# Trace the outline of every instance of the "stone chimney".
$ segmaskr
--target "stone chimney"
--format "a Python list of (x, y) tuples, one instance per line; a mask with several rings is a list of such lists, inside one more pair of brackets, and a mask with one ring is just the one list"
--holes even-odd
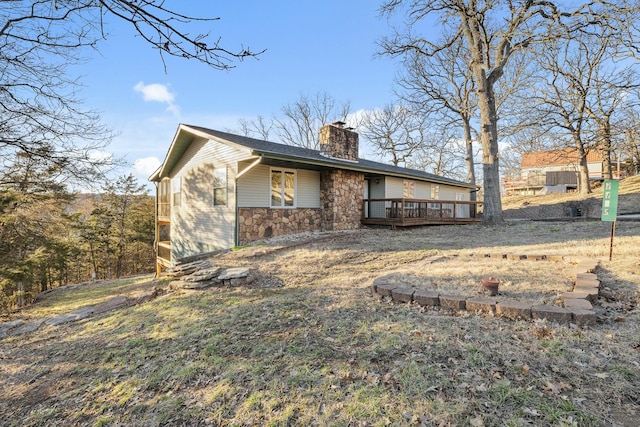
[(320, 144), (320, 151), (322, 155), (332, 158), (356, 162), (358, 161), (359, 139), (359, 135), (350, 128), (344, 128), (345, 123), (338, 121), (331, 124), (326, 125), (321, 128), (319, 132)]

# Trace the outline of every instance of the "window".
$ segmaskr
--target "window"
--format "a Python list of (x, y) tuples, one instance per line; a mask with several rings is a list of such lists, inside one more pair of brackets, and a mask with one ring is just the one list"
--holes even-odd
[(440, 199), (439, 198), (439, 185), (432, 185), (431, 188), (431, 199), (436, 200)]
[(406, 181), (406, 180), (403, 182), (404, 188), (403, 198), (414, 198), (415, 194), (415, 183), (412, 181)]
[(272, 169), (271, 172), (271, 207), (295, 207), (295, 198), (296, 176), (296, 171)]
[(157, 198), (158, 206), (158, 217), (162, 217), (165, 218), (170, 216), (171, 198), (171, 186), (169, 178), (163, 178), (158, 186), (158, 194)]
[[(431, 187), (431, 197), (429, 197), (433, 200), (438, 200), (439, 198), (439, 185), (436, 185), (432, 184)], [(429, 203), (429, 208), (438, 209), (442, 208), (442, 204), (438, 203)]]
[(181, 206), (181, 201), (182, 177), (176, 177), (171, 180), (173, 197), (173, 206)]
[(213, 180), (213, 198), (214, 206), (227, 206), (227, 168), (225, 167), (223, 168), (218, 168), (214, 169)]

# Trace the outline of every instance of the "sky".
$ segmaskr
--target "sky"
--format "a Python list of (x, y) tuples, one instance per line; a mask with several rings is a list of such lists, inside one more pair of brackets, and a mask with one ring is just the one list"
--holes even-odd
[(276, 1), (240, 0), (223, 2), (202, 0), (186, 2), (174, 0), (166, 3), (175, 10), (198, 16), (214, 16), (222, 19), (193, 29), (193, 34), (206, 29), (221, 37), (221, 44), (230, 49), (249, 48), (253, 51), (267, 50), (256, 59), (250, 58), (234, 63), (236, 67), (228, 71), (218, 71), (194, 61), (166, 57), (166, 69), (158, 53), (137, 36), (123, 23), (113, 19), (107, 21), (108, 36), (79, 71), (84, 85), (82, 96), (87, 107), (100, 112), (104, 123), (117, 133), (107, 150), (117, 157), (124, 158), (130, 166), (122, 170), (121, 174), (132, 172), (143, 184), (164, 158), (177, 128), (182, 123), (229, 131), (238, 130), (240, 119), (252, 120), (260, 116), (268, 118), (278, 114), (283, 106), (297, 100), (302, 96), (325, 92), (339, 102), (350, 101), (352, 112), (380, 108), (393, 101), (393, 80), (398, 68), (397, 62), (387, 57), (379, 57), (376, 42), (392, 31), (389, 22), (378, 14), (379, 0)]

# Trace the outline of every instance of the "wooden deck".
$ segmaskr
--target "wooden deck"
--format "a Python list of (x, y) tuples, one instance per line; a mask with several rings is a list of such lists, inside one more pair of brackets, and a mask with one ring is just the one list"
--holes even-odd
[(396, 198), (392, 199), (364, 199), (363, 217), (361, 221), (363, 225), (385, 225), (393, 228), (409, 226), (445, 224), (466, 224), (480, 222), (478, 215), (478, 208), (483, 202), (470, 201), (413, 199)]

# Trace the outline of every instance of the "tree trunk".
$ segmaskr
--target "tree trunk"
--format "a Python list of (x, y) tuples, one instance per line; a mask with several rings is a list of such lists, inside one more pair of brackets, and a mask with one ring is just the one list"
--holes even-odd
[(580, 176), (579, 189), (579, 194), (584, 195), (590, 194), (592, 191), (590, 185), (589, 178), (589, 174), (587, 162), (587, 153), (584, 146), (579, 134), (574, 132), (573, 136), (579, 156), (579, 168)]
[(580, 195), (586, 195), (592, 192), (590, 185), (589, 178), (589, 174), (588, 170), (586, 157), (582, 157), (580, 161), (579, 167), (580, 175)]
[(22, 282), (18, 282), (17, 285), (17, 294), (16, 303), (18, 308), (21, 308), (24, 304), (24, 287)]
[(601, 124), (602, 141), (600, 149), (602, 150), (603, 158), (602, 164), (603, 172), (603, 178), (608, 180), (613, 179), (612, 170), (611, 151), (612, 153), (611, 136), (611, 125), (608, 117), (605, 117), (603, 122)]
[(106, 278), (107, 280), (111, 280), (111, 261), (109, 247), (107, 246), (105, 250), (106, 264)]
[[(473, 141), (471, 133), (471, 127), (470, 122), (468, 118), (463, 118), (463, 127), (466, 149), (466, 154), (465, 161), (467, 169), (467, 182), (474, 185), (476, 184), (475, 169), (474, 161), (473, 144), (472, 146)], [(474, 191), (471, 196), (471, 200), (476, 200), (476, 194)]]
[(97, 276), (97, 273), (98, 269), (95, 251), (94, 250), (94, 246), (92, 241), (89, 242), (90, 254), (91, 262), (93, 266), (93, 273), (92, 278), (94, 281)]
[[(466, 116), (463, 120), (463, 128), (465, 141), (466, 151), (465, 161), (467, 169), (467, 182), (471, 184), (476, 185), (475, 167), (473, 147), (473, 138), (472, 138), (470, 121)], [(476, 189), (471, 189), (469, 197), (469, 201), (477, 201), (477, 193)], [(473, 204), (470, 208), (471, 217), (475, 218), (477, 215), (477, 205)]]
[(477, 87), (478, 99), (478, 104), (480, 112), (483, 173), (484, 201), (483, 202), (483, 222), (488, 223), (500, 223), (504, 220), (502, 211), (500, 187), (497, 128), (497, 119), (495, 99), (493, 87), (488, 80), (485, 71), (481, 65), (475, 64), (474, 69), (475, 79)]

